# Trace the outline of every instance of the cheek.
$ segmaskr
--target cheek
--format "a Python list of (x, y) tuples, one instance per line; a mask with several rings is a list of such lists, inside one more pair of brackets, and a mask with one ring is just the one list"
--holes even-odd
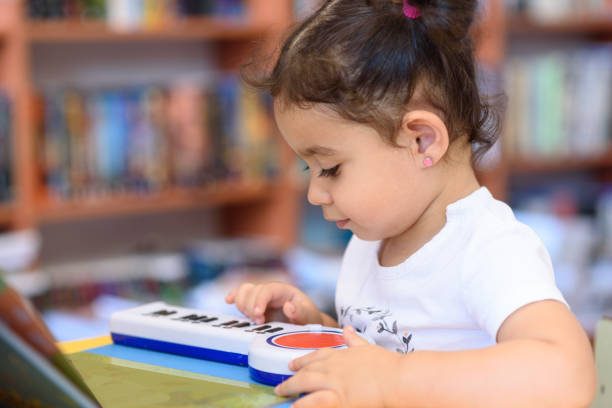
[(386, 217), (385, 211), (389, 209), (389, 204), (394, 198), (394, 196), (384, 183), (370, 178), (366, 179), (361, 178), (358, 182), (350, 183), (340, 183), (333, 192), (334, 202), (343, 213), (348, 217), (352, 218), (359, 223), (373, 225), (383, 223)]
[(375, 224), (386, 230), (392, 230), (403, 227), (406, 222), (411, 222), (418, 212), (419, 202), (421, 202), (418, 182), (408, 168), (390, 168), (388, 172), (381, 172), (379, 177), (372, 178), (369, 183), (364, 183), (360, 188), (359, 211), (367, 215), (370, 223)]

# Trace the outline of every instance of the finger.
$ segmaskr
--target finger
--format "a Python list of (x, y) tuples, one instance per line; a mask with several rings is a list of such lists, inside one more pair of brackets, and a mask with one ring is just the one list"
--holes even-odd
[(236, 295), (236, 290), (232, 290), (226, 295), (225, 300), (226, 303), (230, 304), (234, 303)]
[(291, 323), (300, 323), (300, 319), (297, 312), (297, 308), (295, 304), (290, 301), (288, 301), (284, 303), (283, 307), (283, 311), (284, 315), (288, 318)]
[(300, 369), (300, 372), (306, 372), (310, 371), (317, 372), (324, 374), (330, 373), (329, 372), (329, 365), (327, 360), (320, 360), (309, 364), (305, 366)]
[(344, 340), (347, 346), (351, 347), (358, 346), (369, 345), (369, 342), (357, 334), (354, 329), (350, 326), (346, 326), (343, 331)]
[(327, 376), (319, 372), (311, 371), (309, 372), (297, 373), (282, 383), (276, 386), (274, 390), (277, 395), (282, 396), (298, 395), (303, 393), (307, 393), (325, 389), (327, 389), (329, 380), (328, 380)]
[(264, 314), (267, 307), (267, 304), (263, 306), (263, 310), (257, 303), (257, 299), (261, 295), (259, 294), (266, 290), (264, 285), (258, 285), (253, 288), (250, 296), (246, 302), (246, 308), (248, 311), (248, 315), (255, 323), (260, 324), (264, 323), (265, 319)]
[(249, 296), (254, 285), (250, 283), (244, 283), (239, 286), (236, 296), (235, 301), (236, 307), (246, 316), (248, 316), (246, 308), (246, 302)]
[(319, 408), (336, 407), (340, 406), (340, 402), (338, 397), (336, 393), (330, 390), (322, 390), (307, 395), (299, 399), (292, 404), (292, 408), (309, 408), (314, 407)]
[(263, 316), (264, 313), (267, 307), (280, 308), (292, 295), (291, 288), (287, 285), (274, 282), (264, 285), (262, 290), (257, 294), (255, 302), (254, 309)]
[(283, 306), (283, 312), (293, 324), (303, 324), (314, 323), (318, 321), (322, 324), (320, 313), (312, 301), (300, 292), (294, 292), (292, 295)]
[(328, 358), (330, 354), (337, 350), (328, 348), (315, 351), (293, 360), (289, 364), (289, 368), (294, 371), (298, 371), (299, 370), (310, 364), (324, 360)]

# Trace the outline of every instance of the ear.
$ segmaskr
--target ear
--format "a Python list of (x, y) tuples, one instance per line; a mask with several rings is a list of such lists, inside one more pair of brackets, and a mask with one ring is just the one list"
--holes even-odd
[(443, 121), (438, 115), (432, 112), (424, 110), (414, 110), (406, 113), (403, 118), (401, 128), (396, 142), (401, 146), (409, 148), (418, 165), (422, 167), (430, 167), (424, 164), (425, 158), (430, 158), (434, 165), (438, 163), (447, 152), (449, 145), (449, 139), (448, 130)]

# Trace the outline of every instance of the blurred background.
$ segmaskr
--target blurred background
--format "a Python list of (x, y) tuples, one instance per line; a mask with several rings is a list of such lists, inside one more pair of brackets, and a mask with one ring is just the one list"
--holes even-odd
[[(279, 39), (316, 7), (318, 0), (0, 0), (0, 266), (8, 282), (34, 302), (59, 341), (107, 334), (110, 312), (160, 298), (170, 303), (233, 315), (238, 311), (223, 302), (224, 295), (242, 281), (281, 280), (294, 283), (310, 295), (321, 308), (333, 314), (333, 297), (343, 249), (351, 236), (323, 220), (320, 210), (306, 203), (306, 175), (301, 164), (278, 136), (271, 114), (271, 98), (248, 89), (240, 82), (239, 69), (249, 58), (274, 55)], [(512, 206), (518, 218), (536, 230), (552, 256), (558, 285), (586, 330), (592, 335), (598, 320), (612, 310), (612, 0), (483, 0), (480, 19), (474, 29), (483, 92), (503, 106), (504, 136), (479, 165), (479, 177), (492, 193)]]

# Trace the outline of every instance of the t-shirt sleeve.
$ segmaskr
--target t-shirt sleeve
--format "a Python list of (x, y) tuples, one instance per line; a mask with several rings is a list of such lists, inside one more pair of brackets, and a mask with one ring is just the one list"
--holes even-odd
[(553, 267), (547, 251), (535, 233), (525, 225), (492, 238), (482, 247), (473, 249), (462, 273), (464, 302), (468, 311), (482, 329), (486, 331), (495, 341), (499, 329), (508, 316), (521, 307), (533, 302), (553, 299), (568, 305), (555, 283)]

